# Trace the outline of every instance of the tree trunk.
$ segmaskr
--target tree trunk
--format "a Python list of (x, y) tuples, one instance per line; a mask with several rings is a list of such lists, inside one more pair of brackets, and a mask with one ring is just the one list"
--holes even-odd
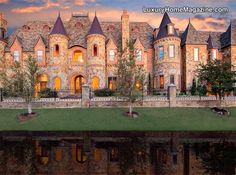
[(132, 108), (132, 102), (130, 100), (129, 111), (130, 116), (132, 116), (133, 109)]
[(30, 102), (28, 102), (28, 114), (31, 114), (32, 112), (32, 103)]

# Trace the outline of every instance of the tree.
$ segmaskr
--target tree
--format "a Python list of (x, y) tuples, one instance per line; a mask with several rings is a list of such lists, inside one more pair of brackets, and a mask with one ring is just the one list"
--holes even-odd
[(236, 72), (232, 70), (233, 66), (229, 62), (217, 60), (213, 61), (210, 61), (206, 64), (200, 64), (197, 70), (200, 82), (205, 82), (204, 84), (209, 86), (211, 88), (208, 88), (209, 92), (213, 94), (217, 97), (218, 96), (220, 101), (225, 95), (226, 94), (232, 92), (233, 88), (233, 84), (235, 83)]
[(30, 55), (24, 62), (23, 64), (22, 64), (18, 62), (14, 62), (9, 68), (8, 73), (4, 73), (1, 69), (1, 73), (0, 75), (2, 79), (3, 77), (3, 82), (6, 82), (6, 84), (3, 84), (5, 90), (11, 94), (13, 94), (16, 96), (21, 97), (26, 100), (28, 110), (28, 114), (32, 114), (32, 100), (34, 99), (35, 93), (35, 86), (37, 82), (37, 78), (39, 70), (39, 68), (37, 64), (36, 59), (34, 58)]
[(136, 51), (134, 48), (134, 42), (129, 42), (131, 43), (127, 43), (127, 47), (123, 49), (119, 47), (118, 55), (117, 76), (117, 94), (128, 99), (129, 103), (129, 115), (132, 116), (133, 112), (133, 104), (141, 95), (142, 97), (143, 89), (144, 85), (145, 87), (146, 81), (146, 72), (145, 72), (143, 67), (136, 64), (136, 58), (137, 56)]

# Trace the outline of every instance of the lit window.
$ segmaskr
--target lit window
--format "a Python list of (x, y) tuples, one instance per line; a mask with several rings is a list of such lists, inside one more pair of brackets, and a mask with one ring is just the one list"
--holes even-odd
[(170, 35), (174, 34), (174, 26), (171, 24), (169, 24), (168, 27), (168, 34)]
[(54, 48), (54, 57), (58, 57), (60, 53), (59, 52), (59, 45), (57, 43)]
[(175, 84), (175, 82), (174, 75), (170, 75), (170, 84)]
[(55, 77), (57, 78), (54, 78), (54, 90), (60, 90), (61, 88), (61, 79), (59, 77)]
[(109, 59), (112, 61), (114, 61), (115, 57), (115, 50), (109, 50)]
[(142, 59), (142, 51), (141, 50), (137, 50), (136, 62), (137, 61), (141, 61)]
[(14, 61), (20, 62), (19, 61), (19, 51), (14, 51), (13, 55)]
[(43, 51), (37, 51), (37, 58), (38, 62), (42, 62), (43, 60)]
[(169, 45), (169, 58), (173, 58), (174, 56), (174, 45)]
[(93, 56), (98, 56), (98, 49), (97, 45), (94, 45), (93, 48)]
[(73, 58), (73, 62), (79, 62), (83, 63), (83, 56), (81, 51), (75, 51), (74, 54)]
[(36, 150), (37, 158), (40, 164), (45, 165), (49, 162), (49, 148), (47, 146), (41, 145), (36, 145)]
[(97, 162), (102, 160), (102, 154), (101, 149), (99, 149), (95, 148), (94, 151), (94, 160), (97, 161)]
[(164, 57), (164, 48), (165, 47), (161, 46), (159, 47), (158, 48), (158, 59), (162, 60)]
[(214, 50), (216, 49), (212, 50), (211, 56), (212, 60), (216, 60), (216, 50)]
[(118, 78), (114, 77), (108, 77), (108, 88), (111, 90), (116, 90), (116, 79)]
[(142, 87), (142, 82), (138, 80), (135, 82), (135, 86), (137, 90), (142, 90), (142, 89), (143, 85)]
[(109, 158), (110, 156), (110, 161), (118, 161), (119, 159), (119, 151), (117, 147), (114, 147), (110, 149), (110, 155)]
[(99, 87), (99, 78), (95, 76), (92, 78), (92, 88), (93, 90), (97, 90)]
[(83, 145), (72, 144), (72, 156), (73, 160), (78, 162), (80, 163), (84, 163), (87, 159), (87, 157), (84, 151), (83, 146)]
[(198, 61), (199, 59), (199, 49), (198, 48), (194, 48), (194, 61)]
[(164, 75), (160, 75), (159, 77), (159, 81), (160, 89), (163, 89), (164, 87)]
[(56, 148), (55, 153), (55, 160), (57, 161), (61, 161), (62, 157), (62, 149), (60, 148)]

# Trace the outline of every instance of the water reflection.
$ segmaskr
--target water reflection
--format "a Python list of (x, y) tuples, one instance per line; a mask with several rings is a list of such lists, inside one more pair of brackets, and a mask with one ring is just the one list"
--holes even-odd
[(25, 137), (25, 133), (15, 135), (14, 133), (9, 134), (5, 133), (1, 135), (0, 146), (0, 174), (69, 174), (67, 175), (75, 174), (82, 175), (91, 174), (102, 175), (106, 174), (117, 175), (123, 174), (142, 175), (146, 174), (153, 175), (198, 175), (202, 174), (223, 175), (234, 175), (236, 168), (236, 150), (235, 133), (170, 133), (144, 132), (140, 133), (134, 132), (96, 132), (62, 133), (53, 132), (49, 133), (43, 133), (31, 134)]

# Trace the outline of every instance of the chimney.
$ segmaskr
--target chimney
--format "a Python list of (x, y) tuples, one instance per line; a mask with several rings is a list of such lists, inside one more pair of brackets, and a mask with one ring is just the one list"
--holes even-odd
[(129, 17), (128, 12), (127, 10), (123, 10), (123, 13), (121, 17), (121, 21), (122, 35), (122, 46), (123, 50), (127, 45), (127, 42), (129, 42)]

